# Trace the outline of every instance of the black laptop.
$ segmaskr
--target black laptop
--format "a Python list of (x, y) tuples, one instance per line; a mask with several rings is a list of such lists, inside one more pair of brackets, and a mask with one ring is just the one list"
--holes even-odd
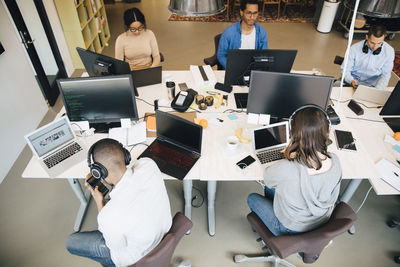
[(157, 110), (156, 113), (156, 124), (157, 138), (151, 144), (138, 158), (148, 157), (154, 160), (162, 172), (169, 175), (182, 180), (194, 165), (200, 157), (202, 141), (202, 128), (201, 126), (179, 117), (168, 113)]
[(396, 132), (400, 131), (400, 80), (396, 85), (388, 99), (384, 105), (380, 113), (379, 113), (383, 118), (383, 119), (391, 129), (395, 132)]
[(140, 87), (149, 85), (158, 84), (162, 82), (162, 67), (160, 66), (156, 66), (158, 67), (155, 67), (132, 71), (133, 82), (136, 87)]

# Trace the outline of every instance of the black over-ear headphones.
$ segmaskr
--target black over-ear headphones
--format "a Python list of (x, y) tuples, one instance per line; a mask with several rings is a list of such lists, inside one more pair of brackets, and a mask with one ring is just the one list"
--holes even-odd
[(125, 148), (124, 148), (122, 144), (115, 140), (114, 139), (106, 138), (107, 139), (102, 139), (93, 144), (90, 148), (88, 152), (88, 156), (87, 160), (91, 175), (95, 178), (98, 179), (104, 179), (108, 176), (108, 172), (106, 168), (100, 163), (93, 161), (93, 164), (92, 161), (92, 157), (93, 151), (98, 142), (108, 139), (106, 140), (117, 143), (121, 149), (122, 153), (123, 151), (124, 157), (125, 165), (129, 165), (131, 158), (130, 152)]
[(297, 113), (302, 110), (308, 108), (314, 108), (320, 110), (324, 115), (328, 122), (329, 126), (329, 132), (331, 129), (331, 122), (328, 115), (324, 109), (317, 105), (312, 104), (308, 104), (308, 105), (301, 106), (301, 107), (295, 110), (292, 114), (289, 119), (289, 127), (291, 127), (293, 118), (296, 114)]
[[(368, 48), (367, 40), (365, 40), (362, 48), (363, 53), (367, 54), (368, 52), (369, 46)], [(379, 48), (372, 52), (373, 55), (379, 55), (382, 49), (383, 43), (382, 44)]]

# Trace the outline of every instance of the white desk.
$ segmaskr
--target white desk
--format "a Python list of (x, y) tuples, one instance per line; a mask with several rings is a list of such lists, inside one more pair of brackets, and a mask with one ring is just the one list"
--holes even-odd
[[(223, 106), (217, 109), (213, 106), (196, 115), (200, 118), (207, 118), (209, 122), (208, 128), (203, 130), (202, 156), (183, 181), (185, 204), (185, 214), (189, 219), (191, 216), (192, 180), (198, 179), (208, 182), (208, 213), (209, 233), (212, 237), (215, 233), (215, 198), (217, 181), (247, 181), (262, 180), (262, 173), (265, 166), (261, 166), (258, 161), (243, 170), (236, 166), (236, 162), (248, 155), (253, 153), (251, 143), (241, 144), (239, 149), (233, 153), (225, 148), (225, 141), (228, 136), (234, 135), (237, 128), (251, 129), (260, 126), (247, 124), (247, 116), (243, 113), (238, 114), (238, 120), (231, 120), (227, 118), (227, 113), (222, 113), (228, 109), (236, 109), (233, 92), (248, 92), (248, 88), (235, 86), (233, 91), (228, 98), (228, 106)], [(370, 147), (366, 148), (363, 141), (366, 137), (357, 131), (352, 130), (353, 122), (341, 116), (342, 123), (332, 128), (352, 131), (356, 139), (357, 152), (337, 151), (335, 143), (329, 146), (329, 151), (337, 154), (340, 158), (345, 179), (353, 179), (346, 190), (346, 194), (342, 197), (343, 201), (348, 201), (358, 186), (362, 178), (373, 179), (380, 176), (375, 171), (373, 162), (369, 156)], [(76, 195), (81, 203), (74, 229), (78, 232), (90, 197), (87, 190), (84, 195), (77, 179), (85, 177), (88, 170), (87, 163), (83, 162), (55, 178), (67, 178)], [(138, 88), (140, 98), (152, 104), (155, 99), (167, 99), (167, 92), (164, 83), (160, 84)], [(171, 75), (176, 84), (186, 82), (189, 88), (193, 88), (200, 94), (206, 95), (202, 88), (196, 88), (191, 75), (189, 71), (164, 71)], [(22, 176), (28, 178), (49, 178), (47, 174), (41, 167), (35, 159), (31, 159)], [(143, 116), (145, 112), (153, 112), (153, 107), (140, 100), (136, 100), (139, 116)], [(146, 147), (137, 145), (131, 153), (134, 160)], [(89, 146), (98, 139), (106, 137), (106, 135), (96, 135), (86, 139)], [(217, 125), (210, 123), (211, 119), (217, 117), (224, 120), (223, 124)], [(224, 77), (224, 71), (216, 71), (217, 81), (222, 82)], [(330, 137), (334, 142), (333, 131)], [(164, 179), (172, 179), (165, 175)], [(167, 111), (172, 109), (159, 108)], [(153, 139), (148, 139), (149, 144)], [(344, 107), (341, 112), (345, 112)]]

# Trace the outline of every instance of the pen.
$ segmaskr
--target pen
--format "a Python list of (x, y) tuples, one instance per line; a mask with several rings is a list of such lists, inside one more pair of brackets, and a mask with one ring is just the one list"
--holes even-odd
[(395, 172), (393, 171), (394, 174), (398, 177), (400, 176)]

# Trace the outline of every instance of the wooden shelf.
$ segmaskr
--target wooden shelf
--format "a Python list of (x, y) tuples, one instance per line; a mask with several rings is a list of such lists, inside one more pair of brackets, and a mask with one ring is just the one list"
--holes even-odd
[(84, 67), (76, 50), (76, 47), (85, 48), (97, 53), (101, 53), (105, 47), (110, 38), (110, 32), (103, 0), (54, 0), (55, 5), (60, 19), (72, 59), (74, 67), (77, 69), (83, 69)]

